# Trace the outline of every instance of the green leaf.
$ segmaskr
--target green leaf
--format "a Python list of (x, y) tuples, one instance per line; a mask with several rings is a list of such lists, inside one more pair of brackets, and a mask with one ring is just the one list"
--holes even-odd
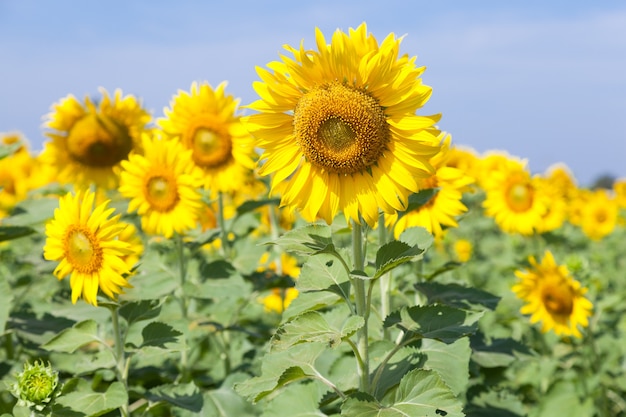
[(373, 278), (376, 279), (400, 265), (409, 262), (416, 260), (424, 251), (417, 246), (413, 246), (401, 241), (391, 241), (381, 246), (376, 254), (376, 272)]
[(181, 331), (176, 330), (171, 326), (165, 323), (159, 322), (150, 322), (142, 331), (143, 340), (140, 347), (149, 346), (158, 347), (164, 349), (169, 349), (165, 344), (178, 342), (178, 337), (182, 335)]
[(451, 343), (460, 338), (471, 334), (475, 332), (477, 328), (475, 321), (476, 317), (472, 316), (468, 317), (467, 312), (454, 308), (441, 305), (429, 305), (421, 306), (405, 307), (398, 311), (393, 312), (385, 319), (384, 326), (387, 327), (396, 326), (406, 331), (411, 332), (423, 338), (435, 339), (447, 343)]
[(79, 351), (72, 353), (52, 353), (49, 360), (54, 364), (54, 368), (59, 371), (63, 371), (73, 375), (85, 375), (101, 369), (113, 369), (116, 365), (116, 360), (111, 349), (105, 349), (94, 353), (84, 353)]
[(395, 343), (388, 341), (379, 341), (371, 344), (370, 351), (371, 366), (374, 370), (374, 375), (381, 374), (376, 382), (375, 393), (376, 398), (383, 398), (389, 390), (397, 386), (406, 373), (415, 368), (425, 361), (425, 356), (419, 349), (409, 346), (404, 347), (397, 351), (385, 365), (383, 369), (380, 368), (382, 360), (390, 351), (396, 347)]
[(429, 304), (439, 303), (458, 308), (470, 308), (476, 305), (480, 305), (494, 311), (500, 301), (500, 297), (479, 289), (465, 287), (461, 285), (453, 283), (447, 284), (443, 284), (435, 282), (421, 282), (414, 285), (416, 289), (422, 293), (427, 297)]
[(143, 395), (148, 399), (155, 402), (160, 401), (164, 401), (181, 408), (195, 412), (201, 411), (203, 406), (203, 398), (197, 386), (193, 383), (189, 383), (185, 384), (170, 384), (162, 385), (152, 388)]
[(395, 393), (384, 398), (382, 402), (377, 402), (373, 397), (360, 393), (347, 399), (342, 406), (341, 415), (347, 417), (396, 417), (421, 416), (436, 417), (440, 416), (451, 417), (463, 417), (462, 404), (454, 395), (449, 388), (437, 373), (432, 371), (418, 369), (409, 372), (403, 377)]
[(569, 381), (558, 381), (541, 399), (537, 414), (532, 414), (538, 417), (549, 417), (557, 415), (564, 415), (570, 417), (584, 417), (594, 415), (594, 404), (593, 399), (585, 395), (582, 399), (577, 392), (575, 385)]
[(15, 226), (33, 226), (38, 224), (42, 224), (49, 219), (53, 217), (55, 209), (59, 207), (59, 202), (58, 198), (50, 197), (45, 198), (27, 199), (21, 202), (14, 208), (11, 216), (3, 220), (3, 224)]
[(350, 299), (350, 290), (351, 286), (349, 280), (348, 273), (343, 265), (334, 255), (326, 254), (320, 254), (316, 256), (309, 257), (301, 268), (300, 275), (296, 283), (296, 287), (300, 292), (313, 291), (330, 291), (336, 293), (349, 303)]
[(482, 367), (486, 368), (503, 367), (509, 366), (510, 364), (518, 359), (519, 354), (532, 355), (532, 353), (527, 346), (511, 338), (503, 338), (491, 339), (488, 345), (479, 333), (470, 338), (473, 352), (472, 355), (472, 360)]
[(148, 320), (158, 317), (161, 310), (160, 300), (141, 300), (139, 301), (129, 302), (120, 307), (119, 312), (120, 316), (126, 320), (129, 326), (139, 321)]
[(330, 226), (320, 223), (316, 223), (291, 230), (286, 232), (280, 237), (274, 241), (269, 243), (277, 244), (286, 251), (301, 255), (312, 255), (325, 252), (329, 252), (334, 253), (335, 251), (331, 236), (331, 230)]
[(97, 334), (97, 325), (96, 321), (89, 319), (75, 324), (72, 328), (66, 329), (41, 346), (42, 348), (50, 351), (54, 351), (70, 353), (87, 344), (96, 341), (101, 341)]
[(339, 303), (343, 299), (334, 293), (328, 292), (305, 292), (299, 294), (291, 303), (283, 313), (283, 320), (286, 321), (292, 319), (292, 318), (308, 311), (314, 311), (324, 309), (332, 305)]
[(91, 417), (99, 416), (120, 408), (123, 405), (128, 403), (128, 394), (122, 383), (118, 382), (114, 382), (109, 386), (105, 392), (96, 392), (91, 389), (90, 384), (86, 381), (80, 380), (73, 391), (62, 395), (55, 400), (54, 415), (72, 415), (63, 412), (64, 408), (79, 412)]
[(423, 227), (411, 227), (404, 230), (401, 234), (398, 240), (402, 241), (412, 247), (415, 246), (425, 251), (433, 245), (434, 239), (432, 234), (428, 230)]
[(465, 391), (469, 383), (469, 364), (471, 353), (469, 338), (461, 338), (450, 344), (446, 344), (432, 339), (424, 339), (420, 348), (420, 352), (426, 355), (426, 360), (422, 367), (425, 369), (430, 369), (437, 372), (455, 395), (459, 395)]
[(411, 194), (408, 199), (408, 204), (406, 210), (397, 214), (399, 214), (398, 219), (409, 213), (414, 210), (416, 210), (427, 204), (438, 192), (440, 190), (437, 188), (431, 188), (429, 189), (423, 189), (416, 193)]
[(267, 205), (273, 206), (277, 206), (281, 203), (279, 198), (270, 198), (272, 199), (253, 200), (249, 200), (238, 206), (236, 210), (237, 212), (237, 216), (240, 216), (246, 213), (250, 212)]
[(267, 405), (264, 404), (262, 417), (326, 417), (326, 415), (320, 411), (319, 403), (321, 399), (320, 390), (319, 386), (315, 384), (291, 384), (282, 389), (279, 395), (269, 401)]
[(27, 236), (31, 234), (35, 233), (35, 230), (30, 227), (24, 226), (6, 226), (0, 225), (0, 242), (19, 238)]
[(261, 375), (250, 379), (234, 386), (237, 392), (241, 395), (255, 402), (270, 394), (274, 391), (289, 383), (300, 379), (313, 377), (317, 372), (314, 365), (315, 361), (326, 349), (326, 344), (318, 342), (293, 345), (290, 349), (286, 350), (268, 353), (264, 356), (262, 362)]
[(13, 305), (14, 294), (7, 280), (8, 277), (2, 271), (0, 274), (0, 335), (4, 334), (6, 328), (6, 324), (9, 318), (10, 313), (12, 309)]
[(307, 312), (282, 325), (278, 330), (272, 339), (271, 344), (273, 350), (285, 350), (296, 344), (304, 342), (321, 342), (326, 344), (332, 348), (337, 347), (343, 339), (351, 335), (363, 326), (364, 322), (363, 318), (359, 316), (350, 316), (346, 321), (342, 329), (338, 329), (331, 326), (321, 313), (315, 312)]

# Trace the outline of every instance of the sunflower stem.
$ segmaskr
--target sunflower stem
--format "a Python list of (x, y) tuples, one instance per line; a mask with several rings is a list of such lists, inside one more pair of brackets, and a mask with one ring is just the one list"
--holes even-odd
[(224, 208), (223, 193), (222, 191), (218, 191), (218, 217), (217, 219), (220, 230), (221, 238), (221, 243), (222, 251), (224, 258), (228, 259), (229, 250), (228, 233), (225, 226)]
[[(391, 274), (388, 272), (381, 276), (379, 280), (380, 292), (380, 298), (381, 302), (380, 307), (380, 311), (381, 319), (384, 320), (389, 315), (390, 309), (390, 297), (389, 293), (391, 284)], [(383, 246), (386, 242), (387, 236), (387, 231), (385, 225), (384, 213), (379, 213), (378, 225), (379, 247)], [(382, 334), (383, 340), (389, 340), (389, 329), (383, 326)]]
[[(366, 291), (365, 288), (365, 280), (358, 278), (353, 280), (356, 310), (356, 314), (364, 318), (364, 324), (357, 332), (357, 347), (361, 360), (359, 363), (359, 372), (360, 382), (359, 387), (362, 392), (369, 392), (370, 385), (369, 376), (369, 357), (368, 334), (368, 321), (369, 315)], [(363, 234), (361, 224), (354, 221), (352, 223), (352, 246), (354, 271), (364, 271), (363, 243)]]
[[(109, 306), (109, 311), (111, 312), (113, 332), (114, 334), (114, 342), (115, 344), (114, 349), (116, 360), (116, 373), (118, 381), (122, 383), (126, 391), (128, 391), (128, 369), (125, 356), (124, 343), (124, 339), (119, 321), (119, 305)], [(122, 417), (126, 417), (129, 416), (128, 406), (127, 402), (121, 406), (120, 411)]]
[[(187, 268), (184, 249), (184, 244), (182, 235), (176, 233), (176, 244), (178, 263), (179, 263), (180, 287), (179, 303), (180, 303), (182, 317), (186, 320), (188, 316), (189, 303), (184, 289), (187, 276)], [(181, 351), (181, 376), (182, 381), (187, 381), (189, 372), (188, 367), (188, 362), (187, 351), (184, 347)]]

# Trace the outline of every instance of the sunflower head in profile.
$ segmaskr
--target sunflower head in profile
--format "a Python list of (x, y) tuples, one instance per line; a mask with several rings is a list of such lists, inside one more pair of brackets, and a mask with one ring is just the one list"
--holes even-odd
[(98, 104), (87, 97), (83, 104), (73, 96), (69, 95), (53, 106), (54, 111), (49, 114), (45, 127), (50, 130), (45, 134), (52, 140), (45, 143), (43, 155), (45, 161), (54, 167), (58, 173), (58, 180), (63, 183), (70, 183), (82, 186), (93, 184), (99, 187), (110, 189), (117, 188), (120, 162), (127, 159), (130, 153), (139, 146), (141, 133), (152, 118), (141, 106), (138, 100), (132, 96), (122, 96), (121, 90), (116, 90), (112, 98), (105, 89), (99, 89), (102, 96)]
[(400, 39), (391, 34), (379, 43), (363, 24), (347, 33), (337, 30), (328, 44), (320, 29), (316, 29), (316, 49), (284, 47), (294, 57), (281, 56), (281, 60), (269, 63), (268, 69), (256, 68), (262, 81), (255, 82), (254, 87), (260, 98), (247, 107), (258, 113), (243, 117), (248, 129), (257, 139), (257, 146), (263, 149), (261, 175), (271, 175), (271, 193), (281, 192), (281, 205), (297, 208), (306, 220), (312, 221), (319, 217), (329, 223), (340, 210), (346, 218), (372, 225), (377, 222), (380, 209), (388, 215), (406, 208), (408, 195), (419, 190), (418, 180), (430, 176), (434, 171), (428, 160), (440, 150), (439, 132), (434, 126), (440, 116), (418, 116), (415, 112), (426, 103), (431, 94), (431, 88), (422, 84), (423, 67), (416, 67), (414, 58), (399, 54)]
[(180, 91), (172, 100), (171, 107), (164, 110), (166, 117), (159, 120), (158, 124), (168, 136), (178, 138), (185, 148), (191, 150), (192, 162), (204, 172), (204, 187), (214, 191), (230, 192), (239, 190), (248, 179), (255, 165), (256, 154), (254, 148), (253, 138), (243, 126), (237, 113), (238, 101), (232, 96), (225, 93), (226, 83), (222, 83), (215, 88), (206, 83), (199, 84), (194, 81), (189, 92)]
[(130, 269), (124, 259), (133, 253), (132, 245), (118, 238), (126, 225), (118, 221), (120, 215), (109, 217), (114, 213), (114, 208), (108, 208), (108, 200), (94, 208), (95, 193), (86, 190), (75, 195), (69, 193), (60, 199), (59, 206), (55, 211), (54, 217), (46, 226), (46, 242), (44, 248), (44, 259), (60, 262), (54, 270), (54, 274), (59, 280), (70, 274), (71, 298), (74, 304), (80, 296), (88, 303), (97, 306), (97, 295), (99, 289), (112, 299), (122, 292), (122, 287), (131, 287), (124, 276)]
[(526, 270), (519, 270), (514, 273), (520, 280), (512, 289), (516, 296), (526, 303), (519, 311), (523, 314), (529, 314), (531, 323), (542, 322), (541, 331), (545, 333), (552, 330), (559, 336), (572, 336), (580, 338), (581, 334), (579, 327), (587, 327), (593, 304), (584, 296), (588, 290), (582, 287), (570, 274), (566, 265), (557, 265), (551, 251), (546, 251), (541, 263), (538, 263), (534, 257), (529, 258), (530, 268)]
[(141, 217), (141, 225), (144, 232), (169, 238), (175, 233), (182, 234), (196, 227), (202, 206), (201, 195), (197, 189), (202, 185), (202, 173), (192, 162), (191, 150), (186, 150), (178, 141), (162, 138), (157, 130), (149, 134), (144, 134), (142, 139), (144, 154), (131, 154), (128, 160), (122, 161), (119, 192), (129, 200), (128, 212), (136, 211)]

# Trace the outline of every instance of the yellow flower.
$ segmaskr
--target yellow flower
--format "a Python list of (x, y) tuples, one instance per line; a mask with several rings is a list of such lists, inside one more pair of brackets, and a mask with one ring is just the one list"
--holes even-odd
[(110, 299), (115, 299), (116, 295), (122, 293), (122, 287), (131, 287), (124, 276), (129, 269), (123, 258), (133, 253), (130, 244), (118, 239), (126, 224), (119, 222), (120, 214), (110, 218), (115, 209), (108, 208), (108, 201), (93, 207), (95, 196), (94, 192), (86, 191), (73, 195), (69, 193), (59, 200), (59, 208), (55, 209), (54, 217), (46, 226), (47, 239), (44, 248), (44, 259), (60, 262), (54, 270), (54, 275), (60, 280), (69, 274), (72, 293), (72, 302), (76, 303), (79, 296), (92, 305), (97, 306), (97, 295), (100, 288)]
[(126, 242), (129, 244), (132, 251), (133, 252), (123, 257), (123, 259), (126, 263), (130, 271), (135, 267), (136, 267), (139, 260), (144, 251), (144, 246), (141, 238), (136, 227), (132, 223), (127, 223), (120, 233), (118, 237), (120, 241)]
[(347, 33), (337, 30), (328, 45), (321, 31), (316, 29), (317, 51), (285, 46), (293, 58), (282, 55), (281, 60), (268, 63), (268, 69), (256, 68), (261, 80), (253, 85), (260, 98), (247, 107), (260, 113), (243, 118), (249, 130), (258, 140), (257, 145), (263, 149), (261, 175), (272, 175), (271, 194), (281, 193), (281, 204), (299, 209), (306, 220), (312, 221), (321, 216), (329, 224), (341, 210), (347, 219), (374, 225), (378, 219), (379, 209), (388, 214), (406, 209), (408, 195), (419, 190), (418, 181), (435, 173), (428, 160), (439, 151), (439, 132), (434, 126), (440, 116), (419, 116), (414, 113), (426, 103), (431, 94), (431, 88), (422, 84), (420, 77), (425, 68), (415, 66), (415, 59), (399, 53), (400, 39), (391, 34), (379, 45), (373, 35), (367, 33), (367, 25), (363, 24)]
[(491, 172), (491, 178), (488, 182), (488, 186), (483, 204), (487, 216), (493, 217), (500, 229), (507, 233), (519, 233), (525, 235), (531, 235), (540, 228), (550, 203), (550, 197), (541, 186), (540, 178), (532, 177), (526, 168), (515, 163), (511, 165), (502, 167)]
[(253, 139), (240, 121), (240, 117), (236, 115), (238, 103), (232, 96), (225, 94), (226, 83), (222, 83), (214, 89), (207, 83), (199, 84), (194, 82), (189, 93), (182, 91), (172, 100), (171, 109), (165, 109), (166, 118), (160, 119), (158, 123), (165, 133), (172, 137), (178, 137), (186, 149), (191, 149), (193, 162), (204, 171), (204, 187), (213, 191), (236, 191), (248, 180), (249, 174), (255, 166), (255, 153)]
[(471, 242), (465, 239), (459, 239), (454, 242), (453, 248), (456, 260), (460, 262), (466, 262), (470, 260), (473, 252), (473, 246)]
[(280, 288), (274, 288), (271, 290), (271, 294), (267, 296), (262, 299), (262, 303), (263, 303), (266, 311), (270, 312), (272, 311), (280, 314), (285, 310), (298, 295), (298, 290), (292, 287), (282, 289)]
[[(428, 178), (419, 180), (418, 185), (422, 190), (433, 189), (437, 191), (428, 202), (420, 207), (407, 213), (396, 222), (394, 229), (394, 236), (398, 239), (401, 233), (408, 228), (418, 226), (424, 227), (437, 238), (442, 238), (445, 227), (458, 227), (456, 217), (466, 212), (468, 208), (462, 203), (463, 191), (468, 189), (468, 186), (474, 182), (473, 178), (467, 175), (460, 169), (447, 166), (447, 157), (451, 138), (448, 135), (441, 150), (430, 162), (437, 171)], [(397, 216), (392, 214), (386, 222), (393, 222)]]
[(117, 187), (120, 162), (127, 159), (129, 154), (138, 147), (141, 133), (150, 120), (150, 116), (133, 96), (122, 97), (121, 90), (116, 90), (112, 99), (104, 89), (100, 89), (102, 96), (99, 105), (87, 97), (83, 104), (70, 94), (53, 107), (54, 111), (48, 115), (48, 120), (45, 126), (52, 131), (45, 133), (52, 140), (45, 143), (43, 155), (45, 161), (53, 166), (58, 173), (58, 180), (63, 183), (71, 183), (83, 186), (94, 184), (102, 188), (112, 189)]
[(546, 251), (540, 265), (533, 256), (529, 257), (531, 268), (527, 270), (519, 270), (514, 273), (521, 281), (514, 285), (512, 289), (518, 297), (526, 303), (519, 311), (523, 314), (529, 314), (531, 323), (542, 322), (541, 331), (545, 333), (552, 330), (559, 336), (568, 336), (581, 337), (579, 327), (587, 327), (593, 304), (584, 297), (588, 289), (581, 287), (579, 282), (572, 278), (565, 265), (557, 265), (551, 251)]
[(626, 178), (621, 178), (615, 180), (613, 184), (613, 191), (615, 195), (618, 206), (623, 209), (626, 209)]
[(605, 189), (599, 189), (588, 194), (580, 209), (580, 225), (584, 234), (592, 240), (599, 240), (611, 233), (614, 229), (618, 220), (619, 208), (615, 199), (611, 197)]
[(0, 159), (0, 218), (6, 216), (13, 208), (17, 203), (25, 199), (30, 188), (31, 176), (32, 171), (35, 166), (34, 160), (26, 150), (20, 150), (4, 158)]
[(198, 190), (202, 182), (201, 173), (191, 160), (191, 150), (185, 150), (178, 141), (162, 139), (158, 137), (158, 131), (151, 135), (145, 134), (142, 141), (146, 155), (132, 154), (127, 161), (122, 161), (119, 192), (125, 197), (130, 199), (128, 212), (136, 211), (141, 217), (142, 230), (149, 234), (155, 234), (170, 238), (174, 233), (183, 234), (196, 226), (202, 205), (201, 196)]

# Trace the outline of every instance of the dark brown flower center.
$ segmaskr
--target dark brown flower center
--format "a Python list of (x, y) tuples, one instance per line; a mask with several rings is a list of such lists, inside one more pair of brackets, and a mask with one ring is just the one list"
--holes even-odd
[(88, 114), (76, 122), (69, 132), (67, 140), (67, 149), (72, 159), (86, 166), (102, 168), (111, 167), (126, 159), (133, 146), (133, 141), (129, 134), (128, 128), (110, 117), (93, 114)]

